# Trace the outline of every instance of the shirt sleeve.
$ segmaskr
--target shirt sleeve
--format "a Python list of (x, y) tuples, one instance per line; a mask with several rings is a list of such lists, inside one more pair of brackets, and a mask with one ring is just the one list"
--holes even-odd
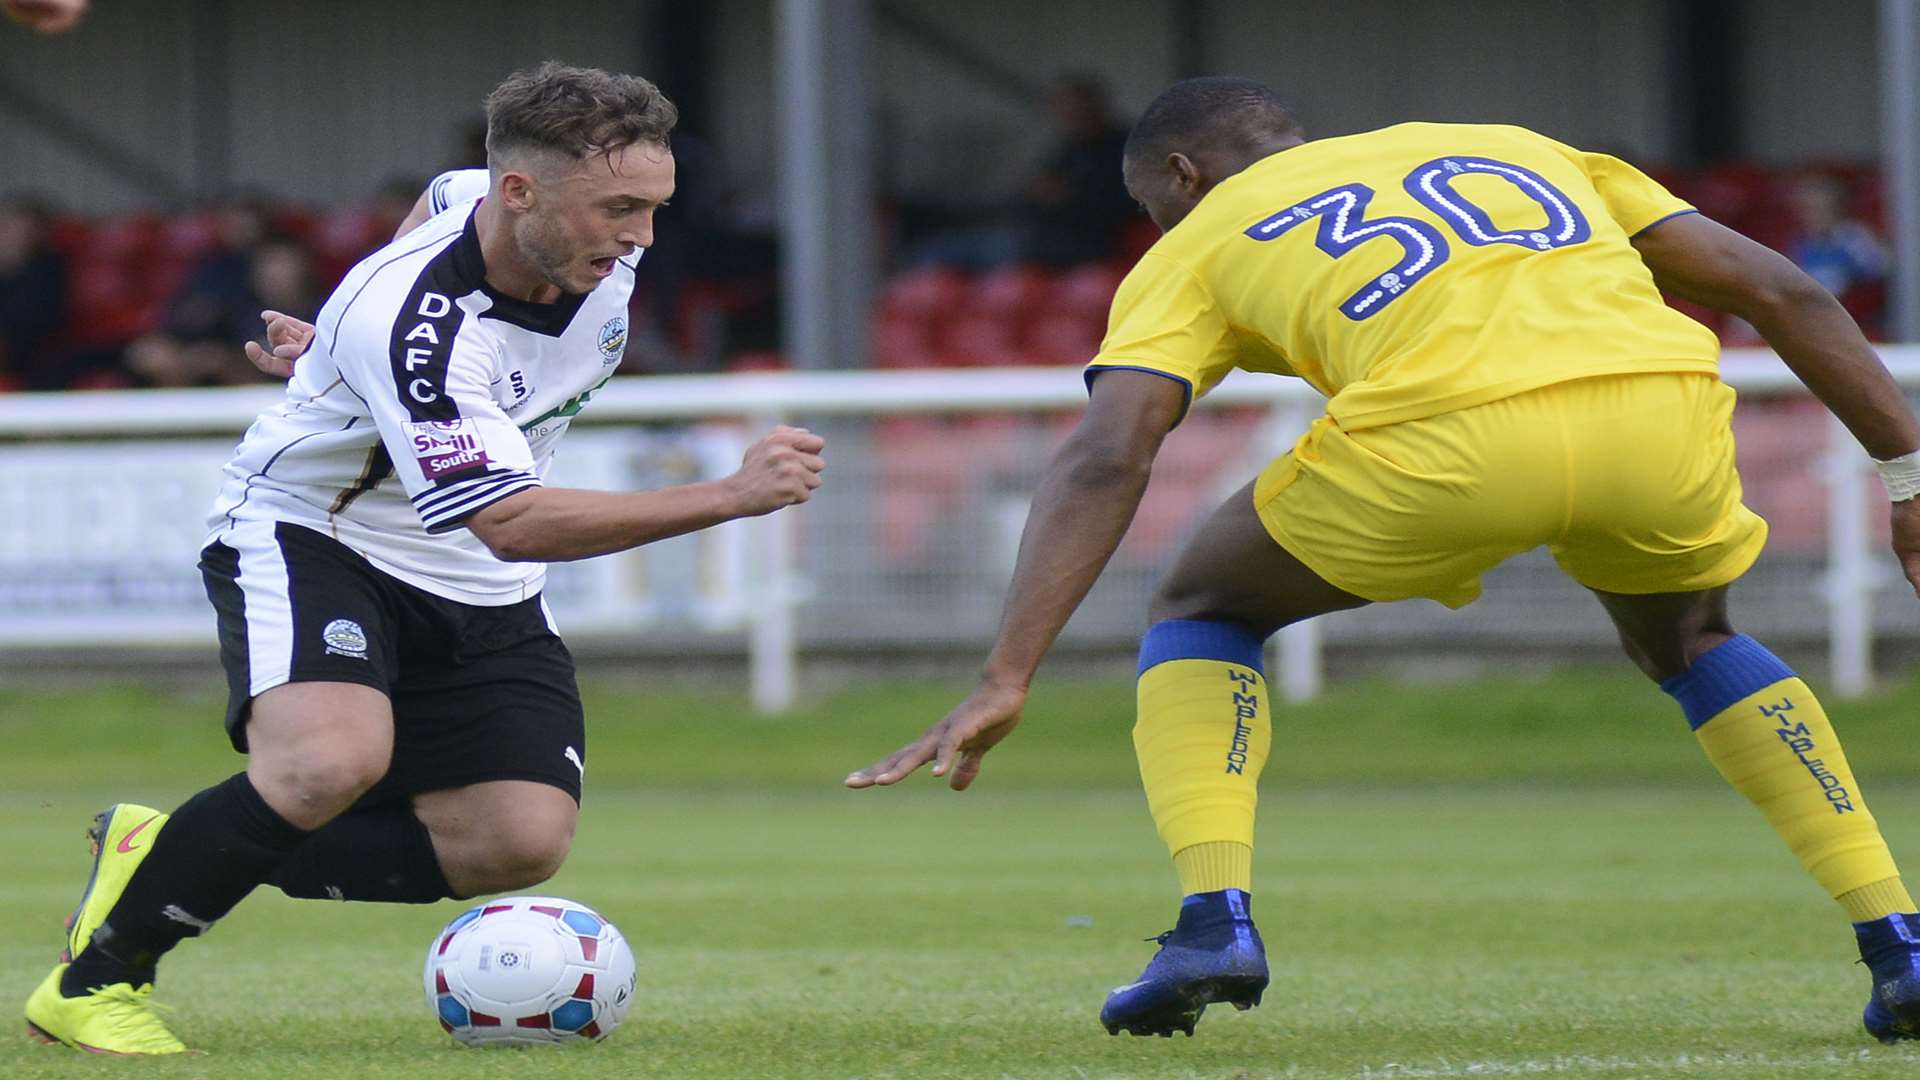
[(1085, 371), (1088, 385), (1103, 371), (1121, 369), (1140, 370), (1162, 375), (1185, 384), (1188, 404), (1215, 386), (1234, 367), (1236, 337), (1211, 294), (1193, 273), (1173, 259), (1150, 252), (1143, 256), (1119, 286), (1111, 306), (1107, 332), (1098, 354)]
[(434, 178), (427, 187), (429, 214), (436, 215), (451, 207), (484, 196), (489, 189), (490, 175), (487, 169), (464, 169), (445, 172)]
[(365, 400), (393, 466), (428, 533), (451, 532), (483, 508), (520, 491), (540, 486), (528, 441), (494, 399), (491, 388), (497, 364), (491, 338), (478, 328), (478, 309), (433, 290), (430, 277), (414, 285), (398, 311), (345, 320), (329, 350), (345, 376)]
[(1565, 149), (1584, 169), (1604, 203), (1609, 215), (1631, 238), (1669, 218), (1698, 211), (1691, 204), (1668, 191), (1659, 183), (1631, 164), (1609, 155), (1579, 151), (1569, 147)]

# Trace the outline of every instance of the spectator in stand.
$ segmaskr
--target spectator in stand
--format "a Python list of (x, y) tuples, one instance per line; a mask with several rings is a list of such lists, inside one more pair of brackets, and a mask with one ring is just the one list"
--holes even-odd
[(1803, 176), (1793, 185), (1790, 195), (1798, 229), (1788, 244), (1787, 255), (1845, 305), (1870, 336), (1876, 336), (1884, 297), (1883, 287), (1891, 266), (1888, 251), (1872, 225), (1850, 217), (1847, 188), (1837, 177), (1819, 173)]
[(1058, 80), (1048, 104), (1059, 138), (1027, 187), (1025, 203), (1025, 241), (1021, 259), (1061, 266), (1111, 257), (1119, 232), (1139, 211), (1122, 182), (1121, 162), (1128, 128), (1115, 118), (1105, 86), (1096, 76), (1076, 75)]
[[(774, 306), (771, 268), (778, 266), (777, 242), (769, 231), (754, 228), (734, 207), (719, 154), (711, 143), (690, 131), (676, 130), (673, 139), (677, 183), (669, 210), (655, 219), (655, 244), (647, 251), (635, 313), (647, 316), (636, 320), (622, 370), (627, 373), (658, 373), (711, 370), (730, 352), (778, 349), (778, 313)], [(688, 304), (689, 295), (705, 291), (707, 303)]]
[(68, 279), (65, 259), (48, 245), (50, 214), (43, 203), (25, 196), (0, 202), (0, 388), (47, 388), (50, 382), (56, 386), (61, 373), (50, 354), (54, 335), (62, 324), (67, 302)]
[(1092, 75), (1070, 75), (1056, 81), (1047, 103), (1057, 137), (1026, 184), (1017, 203), (989, 225), (936, 236), (922, 243), (907, 261), (977, 270), (1014, 261), (1063, 266), (1112, 258), (1128, 221), (1139, 214), (1121, 179), (1121, 163), (1127, 128), (1114, 115), (1104, 84)]
[(165, 330), (138, 339), (127, 348), (126, 367), (138, 385), (156, 387), (216, 385), (255, 381), (259, 373), (243, 360), (237, 345), (259, 336), (259, 312), (270, 308), (311, 322), (318, 305), (309, 253), (292, 241), (265, 233), (266, 217), (250, 204), (235, 204), (222, 209), (219, 222), (223, 247), (193, 272), (186, 286), (169, 306)]

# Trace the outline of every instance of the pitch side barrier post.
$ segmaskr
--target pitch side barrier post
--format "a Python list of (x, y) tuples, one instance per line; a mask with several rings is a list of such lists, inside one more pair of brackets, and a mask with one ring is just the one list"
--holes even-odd
[[(1078, 368), (979, 368), (930, 371), (825, 371), (619, 378), (602, 390), (577, 422), (596, 425), (737, 417), (762, 429), (784, 419), (822, 416), (1078, 409), (1086, 399)], [(215, 389), (0, 395), (0, 440), (92, 439), (141, 436), (236, 435), (282, 394), (270, 386)], [(1829, 425), (1825, 475), (1829, 486), (1827, 596), (1831, 684), (1841, 696), (1858, 696), (1871, 687), (1874, 592), (1887, 584), (1873, 562), (1871, 518), (1881, 494), (1872, 481), (1867, 457), (1837, 422)], [(766, 518), (758, 540), (767, 603), (757, 605), (747, 632), (754, 704), (765, 711), (787, 708), (796, 700), (798, 643), (793, 610), (801, 595), (793, 545), (782, 514)], [(1266, 405), (1275, 413), (1259, 430), (1257, 453), (1279, 452), (1319, 409), (1321, 398), (1302, 382), (1234, 373), (1197, 406)], [(1321, 640), (1316, 620), (1289, 628), (1277, 638), (1279, 689), (1288, 700), (1310, 699), (1322, 686)], [(1723, 355), (1723, 378), (1738, 391), (1762, 396), (1805, 395), (1800, 382), (1766, 349), (1729, 349)], [(1881, 355), (1903, 388), (1920, 389), (1920, 345), (1882, 346)]]

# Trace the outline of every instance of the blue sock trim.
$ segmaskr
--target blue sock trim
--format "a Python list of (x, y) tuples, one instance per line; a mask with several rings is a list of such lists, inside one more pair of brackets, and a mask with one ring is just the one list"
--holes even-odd
[(1691, 729), (1695, 730), (1736, 702), (1772, 684), (1795, 676), (1795, 672), (1752, 637), (1742, 634), (1732, 638), (1697, 658), (1686, 672), (1661, 682), (1659, 687), (1680, 703)]
[(1164, 620), (1152, 625), (1142, 639), (1138, 672), (1143, 674), (1152, 667), (1164, 662), (1180, 659), (1208, 659), (1250, 667), (1264, 678), (1263, 659), (1264, 641), (1252, 631), (1236, 623), (1210, 620)]
[(1905, 944), (1920, 946), (1920, 913), (1895, 913), (1877, 920), (1852, 924), (1855, 934), (1864, 941), (1872, 936), (1888, 936)]
[(1241, 911), (1246, 911), (1246, 901), (1255, 894), (1236, 888), (1225, 888), (1212, 892), (1192, 892), (1181, 898), (1181, 907), (1191, 907), (1197, 903), (1224, 903), (1230, 907), (1238, 903)]

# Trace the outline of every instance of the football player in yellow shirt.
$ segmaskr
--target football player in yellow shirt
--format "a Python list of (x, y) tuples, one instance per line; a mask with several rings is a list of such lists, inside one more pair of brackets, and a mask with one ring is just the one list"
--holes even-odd
[(998, 637), (977, 690), (917, 740), (846, 779), (852, 788), (894, 784), (927, 762), (957, 790), (974, 782), (986, 752), (1014, 730), (1035, 668), (1128, 529), (1160, 443), (1193, 401), (1233, 368), (1300, 376), (1329, 396), (1326, 416), (1207, 520), (1156, 591), (1140, 653), (1136, 749), (1150, 808), (1185, 892), (1176, 926), (1138, 980), (1110, 993), (1100, 1018), (1111, 1033), (1189, 1033), (1208, 1003), (1258, 1004), (1269, 973), (1248, 903), (1257, 779), (1271, 746), (1261, 646), (1278, 628), (1331, 611), (1422, 596), (1460, 607), (1478, 596), (1480, 575), (1511, 555), (1545, 545), (1566, 573), (1595, 593), (1634, 662), (1674, 698), (1712, 763), (1764, 816), (1852, 922), (1874, 985), (1863, 1023), (1879, 1039), (1920, 1037), (1920, 919), (1818, 700), (1788, 666), (1730, 623), (1725, 594), (1763, 547), (1767, 526), (1742, 504), (1729, 425), (1734, 393), (1718, 379), (1715, 337), (1662, 303), (1661, 290), (1740, 316), (1751, 324), (1878, 461), (1892, 497), (1893, 548), (1920, 591), (1920, 429), (1902, 394), (1842, 307), (1787, 259), (1705, 218), (1629, 165), (1510, 126), (1410, 124), (1312, 143), (1266, 87), (1211, 77), (1176, 84), (1147, 108), (1126, 144), (1125, 182), (1165, 233), (1117, 290), (1105, 343), (1089, 368), (1090, 408), (1048, 468), (1034, 499)]

